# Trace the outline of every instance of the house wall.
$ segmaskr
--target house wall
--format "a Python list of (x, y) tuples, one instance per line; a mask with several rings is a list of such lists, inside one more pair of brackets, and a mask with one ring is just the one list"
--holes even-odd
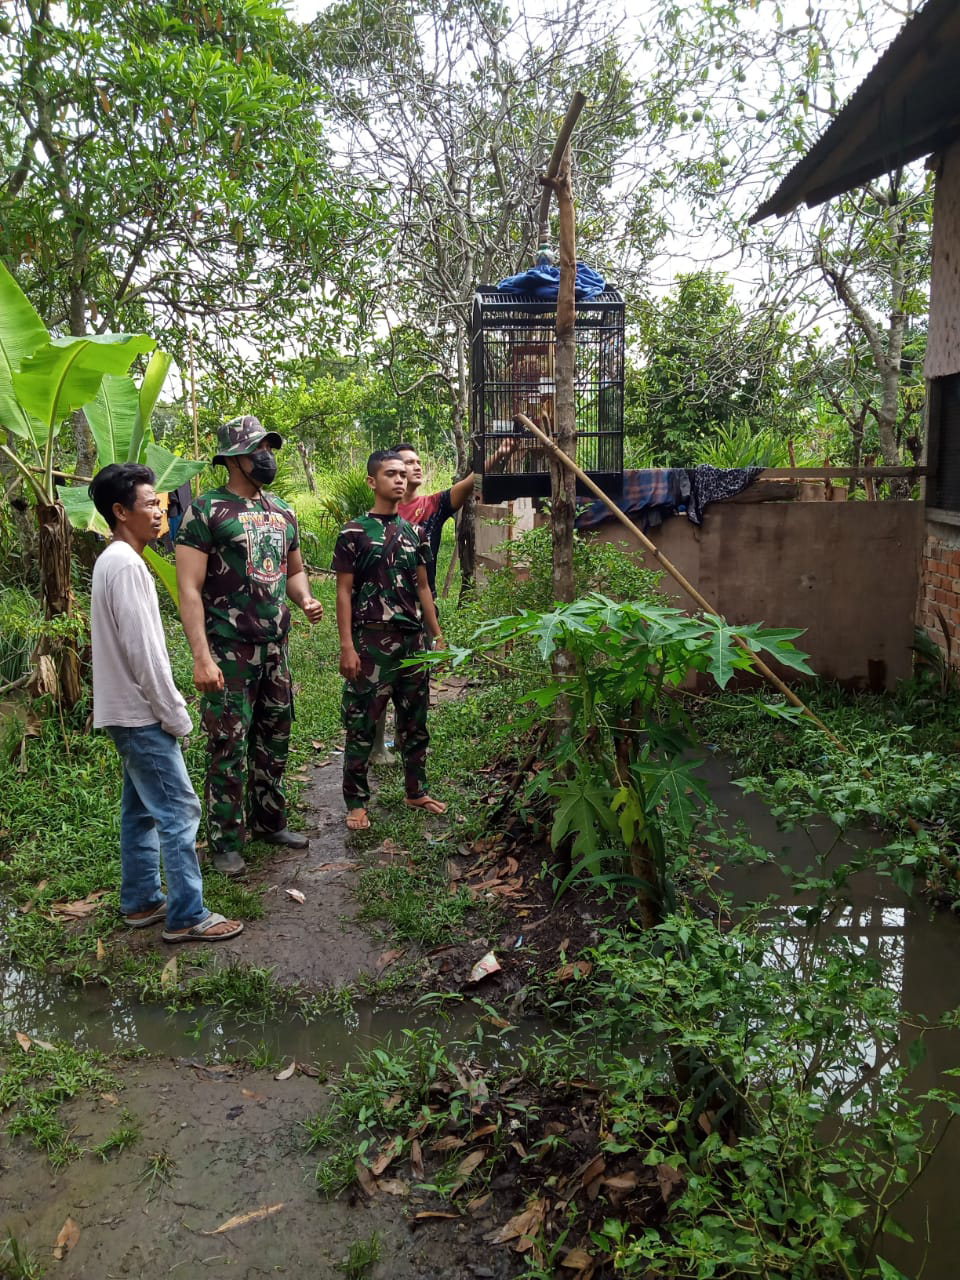
[(925, 377), (930, 379), (960, 372), (960, 138), (941, 154), (937, 166), (935, 184), (929, 327), (925, 365)]
[[(938, 398), (932, 380), (960, 372), (960, 138), (940, 155), (937, 166), (934, 204), (932, 268), (929, 325), (925, 370), (928, 383), (928, 413), (938, 414)], [(948, 629), (953, 660), (960, 661), (960, 514), (928, 510), (921, 567), (917, 620), (945, 651), (947, 646), (943, 625)], [(937, 429), (928, 432), (928, 463), (935, 463), (937, 453)]]
[[(795, 643), (810, 656), (813, 669), (822, 676), (858, 688), (888, 689), (911, 674), (913, 636), (924, 522), (923, 504), (912, 502), (769, 502), (754, 504), (713, 503), (699, 529), (679, 515), (648, 534), (659, 549), (729, 622), (804, 628), (806, 633)], [(609, 520), (591, 535), (625, 546), (623, 527)], [(690, 600), (672, 578), (665, 574), (662, 590), (685, 608)], [(633, 554), (654, 569), (653, 559), (637, 544)]]

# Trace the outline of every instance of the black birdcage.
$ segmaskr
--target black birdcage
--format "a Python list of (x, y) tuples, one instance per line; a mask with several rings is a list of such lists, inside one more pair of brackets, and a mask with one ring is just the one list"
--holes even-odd
[[(549, 496), (551, 489), (547, 450), (531, 432), (514, 422), (520, 412), (553, 435), (555, 431), (555, 373), (556, 301), (543, 302), (480, 286), (474, 300), (471, 361), (474, 470), (481, 476), (484, 502)], [(620, 292), (609, 287), (591, 300), (576, 303), (575, 414), (576, 462), (604, 492), (616, 497), (622, 493), (625, 307)]]

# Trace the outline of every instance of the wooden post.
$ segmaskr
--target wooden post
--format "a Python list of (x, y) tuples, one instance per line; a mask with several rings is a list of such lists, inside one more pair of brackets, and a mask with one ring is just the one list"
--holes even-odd
[[(555, 436), (557, 448), (570, 458), (576, 455), (576, 430), (574, 385), (576, 354), (576, 317), (575, 300), (576, 246), (570, 148), (565, 149), (555, 186), (559, 215), (560, 276), (557, 304), (555, 355)], [(573, 549), (576, 479), (574, 473), (551, 455), (553, 578), (554, 596), (559, 603), (571, 603), (574, 598)]]

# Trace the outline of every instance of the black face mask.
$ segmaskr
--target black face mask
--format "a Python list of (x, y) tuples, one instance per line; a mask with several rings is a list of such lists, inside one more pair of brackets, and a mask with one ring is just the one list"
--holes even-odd
[(272, 453), (267, 449), (258, 449), (247, 455), (251, 464), (249, 475), (250, 479), (258, 486), (265, 486), (271, 484), (277, 475), (277, 463)]

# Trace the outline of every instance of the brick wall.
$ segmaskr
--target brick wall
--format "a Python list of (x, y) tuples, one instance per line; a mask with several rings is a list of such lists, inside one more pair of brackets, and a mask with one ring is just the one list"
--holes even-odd
[(960, 663), (960, 546), (956, 545), (958, 540), (955, 534), (934, 532), (928, 524), (921, 565), (921, 577), (918, 604), (918, 624), (926, 628), (941, 648), (946, 648), (942, 627), (936, 611), (940, 610), (946, 622), (951, 636), (952, 656), (954, 664)]

